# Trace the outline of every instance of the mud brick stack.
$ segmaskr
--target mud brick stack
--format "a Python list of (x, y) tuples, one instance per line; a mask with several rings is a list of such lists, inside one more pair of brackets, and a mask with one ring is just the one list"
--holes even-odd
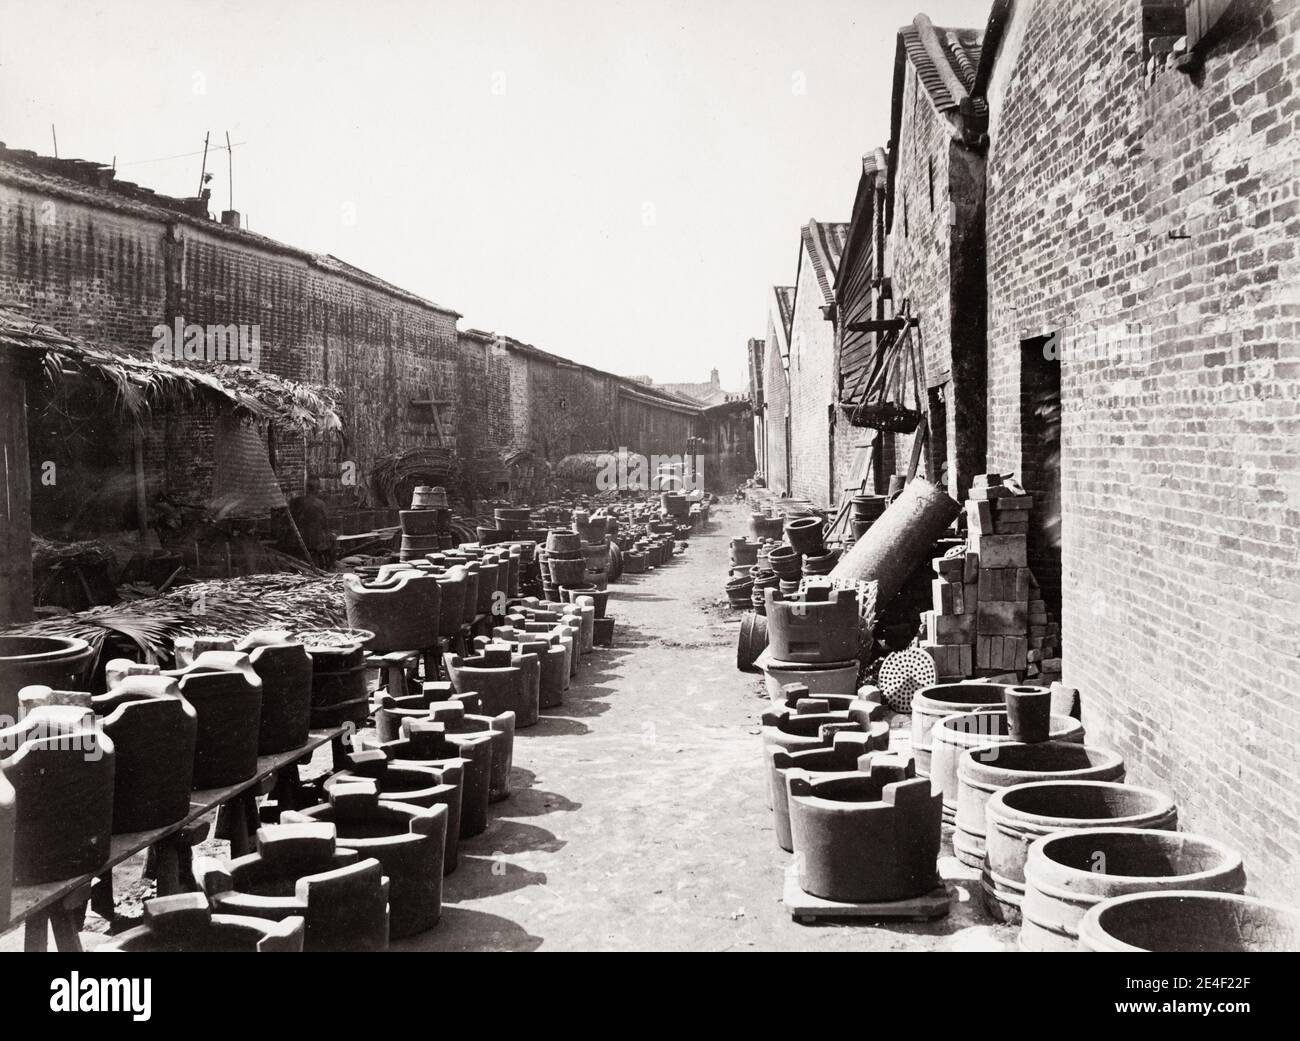
[(978, 676), (1039, 675), (1059, 666), (1059, 627), (1050, 622), (1035, 579), (1026, 562), (1031, 496), (1013, 479), (997, 474), (976, 475), (966, 507), (968, 537), (966, 547), (934, 560), (933, 609), (923, 614), (926, 630), (921, 646), (934, 659), (940, 680)]

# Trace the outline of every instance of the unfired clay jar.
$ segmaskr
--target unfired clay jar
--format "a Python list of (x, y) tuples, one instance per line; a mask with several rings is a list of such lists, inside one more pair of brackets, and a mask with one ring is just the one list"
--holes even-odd
[(527, 719), (535, 723), (538, 717), (538, 702), (540, 695), (540, 660), (534, 655), (514, 655), (507, 644), (489, 646), (478, 654), (465, 658), (451, 653), (444, 655), (444, 668), (458, 691), (474, 691), (479, 692), (486, 715), (497, 715), (507, 711), (514, 712), (521, 728)]
[(925, 895), (939, 884), (937, 866), (941, 827), (941, 800), (925, 778), (917, 778), (910, 757), (905, 760), (874, 753), (860, 760), (858, 771), (813, 778), (804, 771), (791, 768), (786, 775), (792, 837), (801, 888), (811, 895), (838, 902), (873, 902), (894, 901)]
[(448, 759), (440, 767), (390, 759), (382, 749), (368, 749), (348, 754), (349, 767), (330, 776), (324, 783), (325, 791), (335, 785), (365, 779), (375, 781), (382, 799), (420, 806), (445, 805), (448, 812), (448, 824), (444, 847), (444, 875), (451, 874), (458, 865), (458, 850), (460, 837), (464, 771), (470, 765), (468, 760)]
[(226, 787), (246, 781), (256, 773), (262, 696), (262, 684), (245, 653), (231, 651), (205, 651), (188, 667), (163, 673), (177, 680), (182, 695), (196, 710), (198, 721), (193, 783), (196, 790)]
[(93, 697), (94, 711), (100, 715), (104, 733), (113, 740), (117, 757), (113, 814), (113, 833), (120, 834), (150, 830), (174, 823), (189, 812), (198, 728), (197, 711), (182, 697), (177, 681), (165, 675), (123, 675), (106, 694)]
[(194, 874), (215, 913), (281, 921), (296, 916), (305, 920), (304, 951), (385, 951), (388, 946), (388, 881), (378, 860), (337, 846), (334, 824), (265, 825), (256, 832), (257, 851), (226, 863), (206, 856), (195, 861)]
[(851, 589), (832, 589), (828, 582), (810, 581), (801, 595), (786, 596), (778, 590), (766, 590), (766, 607), (769, 649), (773, 658), (781, 662), (844, 662), (859, 657), (861, 622), (856, 591)]
[(407, 721), (404, 728), (405, 736), (399, 740), (376, 744), (390, 759), (404, 765), (408, 763), (443, 768), (454, 763), (463, 765), (460, 829), (459, 837), (465, 840), (486, 830), (491, 781), (492, 749), (490, 733), (458, 735), (455, 741), (449, 738), (442, 723), (430, 719), (425, 721)]
[(265, 918), (212, 913), (207, 897), (201, 893), (184, 893), (171, 896), (154, 898), (144, 901), (144, 924), (126, 931), (96, 948), (97, 952), (177, 953), (185, 952), (260, 953), (302, 952), (304, 937), (304, 920), (296, 915), (274, 922)]
[(953, 841), (954, 853), (962, 862), (975, 867), (982, 866), (985, 850), (986, 805), (990, 794), (1000, 788), (1043, 780), (1087, 780), (1120, 781), (1124, 780), (1124, 761), (1117, 753), (1095, 747), (1061, 741), (1050, 741), (1036, 744), (1012, 743), (967, 749), (959, 756), (957, 808)]
[(1101, 828), (1043, 836), (1031, 845), (1025, 864), (1025, 892), (1021, 907), (1022, 923), (1019, 940), (1020, 950), (1038, 952), (1072, 951), (1077, 948), (1079, 922), (1091, 907), (1111, 897), (1137, 892), (1201, 890), (1242, 894), (1247, 883), (1240, 853), (1216, 840), (1195, 834), (1151, 829)]
[(1117, 782), (1091, 781), (1040, 781), (1003, 788), (990, 794), (986, 807), (986, 850), (981, 883), (985, 910), (997, 920), (1015, 923), (1020, 921), (1020, 908), (1024, 893), (1024, 869), (1029, 847), (1039, 838), (1051, 833), (1113, 827), (1176, 830), (1178, 813), (1171, 797), (1155, 790)]
[(381, 800), (374, 781), (361, 781), (351, 784), (337, 784), (329, 790), (329, 802), (303, 811), (285, 811), (281, 823), (332, 822), (336, 827), (339, 844), (379, 861), (389, 879), (390, 936), (395, 939), (431, 929), (440, 919), (447, 810), (442, 804), (425, 807)]
[(111, 739), (97, 732), (91, 711), (73, 706), (38, 707), (16, 725), (0, 731), (0, 770), (13, 788), (16, 812), (13, 853), (13, 883), (36, 884), (62, 880), (99, 870), (110, 854), (115, 767), (115, 750)]
[(309, 734), (313, 670), (312, 659), (302, 642), (286, 632), (275, 630), (259, 630), (250, 634), (236, 646), (236, 650), (247, 654), (254, 671), (262, 682), (262, 699), (258, 749), (259, 755), (272, 755), (299, 748), (307, 742)]
[(369, 649), (378, 653), (397, 651), (421, 650), (435, 646), (439, 632), (440, 586), (435, 575), (405, 571), (378, 582), (365, 584), (357, 575), (345, 574), (342, 578), (349, 626), (376, 633)]
[(0, 717), (18, 720), (17, 694), (22, 688), (31, 685), (42, 685), (58, 690), (88, 690), (94, 652), (86, 640), (61, 637), (0, 635)]
[(1078, 950), (1092, 952), (1140, 953), (1294, 952), (1300, 948), (1300, 909), (1236, 894), (1185, 891), (1154, 893), (1137, 893), (1111, 898), (1089, 909), (1079, 924)]
[(873, 723), (870, 731), (840, 731), (834, 734), (831, 745), (792, 753), (773, 746), (769, 748), (769, 782), (777, 843), (782, 850), (793, 850), (790, 828), (788, 800), (785, 779), (789, 770), (800, 769), (813, 779), (827, 773), (839, 773), (856, 770), (859, 759), (870, 752), (887, 750), (889, 742), (889, 726), (886, 720)]

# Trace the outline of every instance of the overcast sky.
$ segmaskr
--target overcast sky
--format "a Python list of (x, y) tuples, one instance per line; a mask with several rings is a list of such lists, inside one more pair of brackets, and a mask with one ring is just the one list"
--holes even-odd
[[(765, 288), (793, 281), (802, 222), (849, 219), (861, 154), (887, 140), (895, 30), (922, 9), (938, 24), (983, 28), (989, 0), (802, 0), (684, 0), (680, 2), (443, 0), (263, 0), (259, 2), (0, 0), (0, 141), (49, 154), (54, 123), (61, 156), (118, 163), (119, 175), (169, 194), (193, 195), (199, 186), (200, 155), (151, 161), (201, 151), (206, 130), (221, 145), (228, 130), (234, 147), (234, 204), (255, 231), (346, 260), (463, 314), (461, 325), (499, 331), (589, 364), (664, 381), (703, 380), (715, 365), (730, 390), (744, 387), (744, 340), (765, 334)], [(230, 203), (226, 153), (209, 155), (214, 215)]]

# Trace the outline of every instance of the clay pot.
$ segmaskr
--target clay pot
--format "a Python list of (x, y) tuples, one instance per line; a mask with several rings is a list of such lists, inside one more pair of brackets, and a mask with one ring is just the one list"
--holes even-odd
[(560, 591), (563, 602), (574, 603), (576, 597), (585, 597), (589, 598), (595, 610), (595, 617), (599, 619), (605, 617), (609, 596), (607, 591), (597, 590), (590, 586), (580, 586), (576, 587), (561, 587)]
[(144, 924), (128, 930), (96, 948), (98, 952), (108, 951), (134, 953), (179, 953), (183, 952), (260, 953), (302, 952), (305, 932), (304, 918), (296, 915), (277, 921), (242, 915), (213, 914), (203, 893), (183, 893), (144, 901)]
[(823, 550), (824, 520), (819, 516), (804, 516), (788, 520), (784, 526), (784, 536), (787, 542), (800, 554), (805, 556), (820, 555)]
[(797, 859), (799, 886), (808, 894), (839, 902), (897, 901), (927, 894), (939, 884), (937, 865), (941, 827), (941, 799), (924, 778), (917, 778), (911, 760), (879, 755), (864, 758), (856, 772), (816, 779), (803, 770), (790, 769), (786, 775), (792, 842)]
[(188, 667), (162, 673), (177, 680), (181, 694), (195, 709), (198, 721), (195, 753), (193, 786), (197, 790), (227, 787), (248, 780), (256, 774), (262, 698), (262, 684), (246, 654), (230, 651), (205, 651)]
[[(931, 776), (933, 784), (944, 794), (944, 823), (953, 823), (955, 819), (958, 788), (957, 768), (960, 754), (968, 748), (1010, 743), (1014, 741), (1009, 732), (1006, 710), (990, 710), (981, 712), (961, 713), (945, 717), (931, 730)], [(1051, 716), (1050, 739), (1083, 743), (1084, 729), (1080, 722), (1068, 716)]]
[(494, 640), (506, 642), (514, 654), (535, 654), (540, 660), (539, 691), (539, 709), (551, 708), (562, 704), (564, 691), (568, 685), (571, 652), (564, 647), (558, 634), (544, 633), (532, 633), (510, 627), (501, 627), (494, 631)]
[(413, 509), (446, 509), (449, 505), (445, 488), (440, 486), (418, 486), (414, 489), (411, 507)]
[(23, 885), (48, 883), (98, 871), (110, 856), (115, 769), (115, 750), (111, 738), (96, 731), (91, 711), (73, 706), (38, 707), (19, 723), (0, 731), (0, 751), (9, 755), (0, 760), (0, 770), (13, 788), (13, 883)]
[(546, 548), (548, 555), (565, 554), (577, 554), (581, 552), (582, 545), (579, 533), (571, 530), (551, 530), (548, 535)]
[(215, 913), (279, 921), (296, 916), (305, 921), (304, 951), (385, 951), (388, 946), (388, 884), (379, 861), (336, 846), (336, 830), (333, 824), (289, 824), (262, 826), (256, 834), (257, 851), (225, 863), (208, 856), (195, 861), (194, 874)]
[(465, 606), (468, 581), (466, 570), (462, 567), (455, 566), (442, 569), (435, 568), (434, 573), (440, 587), (440, 598), (438, 632), (440, 636), (447, 637), (457, 636), (465, 619)]
[(782, 689), (789, 684), (800, 684), (806, 686), (811, 696), (839, 696), (850, 695), (854, 692), (860, 670), (857, 660), (821, 665), (782, 662), (770, 658), (761, 666), (765, 676), (765, 684), (768, 694), (774, 701), (782, 699)]
[[(446, 740), (458, 745), (463, 735), (488, 735), (490, 751), (489, 804), (509, 799), (516, 719), (512, 712), (506, 712), (494, 717), (466, 712), (464, 706), (456, 701), (431, 704), (428, 718), (443, 724)], [(404, 734), (409, 733), (411, 722), (406, 722)]]
[(1030, 845), (1044, 835), (1067, 831), (1086, 831), (1101, 828), (1146, 828), (1171, 831), (1177, 828), (1177, 814), (1173, 799), (1161, 792), (1128, 784), (1095, 781), (1041, 781), (1004, 788), (992, 793), (986, 805), (986, 854), (982, 871), (982, 895), (985, 908), (996, 920), (1018, 923), (1025, 886), (1024, 868)]
[(552, 584), (558, 588), (581, 585), (585, 583), (586, 565), (582, 558), (569, 559), (552, 556), (547, 559), (547, 564)]
[(447, 807), (448, 819), (444, 847), (444, 876), (453, 873), (457, 867), (464, 779), (464, 773), (470, 764), (468, 760), (448, 759), (441, 767), (389, 759), (383, 749), (369, 749), (348, 754), (349, 767), (333, 774), (324, 783), (325, 792), (335, 785), (368, 779), (376, 783), (381, 799), (424, 807), (443, 805)]
[(1216, 953), (1221, 952), (1293, 952), (1300, 948), (1300, 910), (1275, 903), (1235, 894), (1188, 891), (1137, 893), (1115, 897), (1091, 907), (1078, 926), (1078, 950), (1092, 952)]
[(755, 540), (768, 539), (781, 539), (783, 531), (784, 523), (782, 517), (772, 517), (757, 513), (750, 516), (750, 534)]
[(479, 693), (486, 714), (493, 716), (506, 712), (513, 712), (521, 728), (537, 723), (540, 697), (540, 661), (535, 654), (514, 654), (508, 644), (489, 644), (477, 654), (464, 658), (452, 653), (444, 654), (444, 666), (457, 691), (475, 691)]
[(404, 536), (436, 536), (441, 530), (438, 523), (440, 511), (432, 509), (399, 510), (399, 522)]
[(758, 544), (743, 537), (730, 541), (731, 562), (736, 565), (753, 565), (757, 563), (758, 549)]
[(879, 517), (884, 511), (888, 503), (887, 497), (876, 495), (854, 495), (851, 500), (851, 519), (868, 525)]
[(139, 832), (165, 827), (183, 818), (189, 812), (198, 729), (197, 711), (182, 696), (175, 679), (154, 674), (121, 677), (106, 694), (91, 699), (104, 733), (113, 741), (116, 752), (113, 816), (113, 834)]
[(88, 690), (91, 670), (94, 662), (94, 652), (86, 640), (61, 637), (0, 635), (0, 716), (12, 720), (18, 719), (18, 692), (24, 687), (32, 685), (46, 686), (56, 690)]
[(0, 923), (7, 923), (10, 918), (16, 814), (14, 788), (0, 771)]
[(1005, 709), (1005, 685), (971, 681), (944, 683), (923, 687), (913, 695), (911, 715), (912, 749), (919, 775), (929, 775), (931, 764), (931, 729), (943, 718), (957, 714), (976, 712), (985, 709)]
[(405, 736), (398, 740), (377, 745), (391, 760), (400, 761), (401, 765), (419, 765), (440, 768), (458, 764), (463, 767), (461, 809), (459, 837), (464, 840), (480, 833), (486, 829), (491, 784), (492, 738), (488, 733), (458, 735), (454, 743), (446, 733), (444, 723), (428, 720), (408, 720), (403, 730)]
[(742, 617), (738, 636), (736, 662), (739, 671), (753, 671), (755, 662), (767, 647), (767, 638), (766, 617), (755, 612), (746, 612)]
[(769, 766), (768, 784), (773, 812), (774, 827), (778, 847), (789, 852), (793, 850), (786, 778), (791, 769), (802, 770), (810, 779), (819, 780), (826, 774), (856, 771), (860, 758), (871, 752), (888, 748), (889, 726), (887, 721), (881, 720), (873, 723), (870, 731), (838, 731), (830, 745), (796, 752), (791, 752), (775, 747), (768, 748)]
[[(368, 717), (369, 707), (365, 666), (365, 646), (358, 635), (358, 642), (347, 644), (312, 644), (313, 634), (303, 633), (304, 644), (312, 661), (312, 682), (309, 724), (311, 728), (326, 728), (350, 723), (357, 727), (364, 725)], [(316, 634), (323, 638), (329, 634)]]
[(378, 653), (426, 649), (435, 646), (439, 631), (440, 587), (435, 575), (406, 571), (382, 581), (367, 584), (354, 574), (343, 574), (344, 597), (349, 625), (376, 633), (370, 649)]
[(249, 634), (235, 649), (247, 654), (254, 671), (262, 682), (262, 702), (258, 749), (258, 755), (273, 755), (302, 747), (309, 739), (313, 667), (312, 659), (302, 642), (282, 631), (272, 630), (259, 630)]
[(329, 789), (329, 802), (303, 811), (286, 811), (282, 816), (282, 823), (333, 822), (340, 843), (364, 856), (378, 860), (389, 879), (390, 938), (398, 938), (422, 932), (436, 925), (441, 915), (443, 863), (448, 812), (443, 804), (424, 807), (381, 800), (374, 781), (360, 781), (350, 784), (338, 784)]
[(980, 867), (984, 857), (985, 814), (988, 797), (998, 789), (1041, 780), (1087, 780), (1122, 781), (1124, 777), (1124, 760), (1115, 753), (1094, 747), (1059, 741), (1050, 741), (1036, 744), (1012, 743), (973, 748), (962, 752), (958, 761), (958, 790), (953, 847), (958, 859), (971, 866)]
[(858, 611), (858, 598), (855, 589), (836, 589), (820, 583), (808, 585), (802, 593), (788, 597), (779, 591), (766, 590), (769, 647), (772, 657), (783, 662), (840, 663), (857, 659), (860, 651), (861, 620)]
[(1021, 950), (1036, 952), (1077, 950), (1079, 922), (1091, 907), (1109, 898), (1137, 892), (1201, 890), (1242, 894), (1246, 879), (1240, 854), (1223, 844), (1203, 836), (1170, 831), (1122, 828), (1100, 828), (1041, 837), (1030, 846), (1025, 865), (1025, 887), (1019, 943)]
[(1009, 734), (1012, 740), (1027, 743), (1034, 743), (1048, 740), (1051, 728), (1051, 692), (1048, 688), (1011, 686), (1006, 689), (1006, 710)]
[(794, 548), (788, 545), (783, 544), (771, 550), (768, 554), (768, 565), (775, 574), (782, 580), (797, 580), (801, 573), (802, 557)]

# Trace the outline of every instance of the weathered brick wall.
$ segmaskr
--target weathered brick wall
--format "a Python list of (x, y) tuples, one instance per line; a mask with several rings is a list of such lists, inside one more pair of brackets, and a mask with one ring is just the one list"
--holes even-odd
[[(980, 153), (954, 140), (948, 118), (936, 111), (910, 63), (904, 77), (893, 192), (892, 222), (886, 237), (886, 270), (891, 278), (894, 312), (900, 314), (905, 302), (920, 324), (912, 331), (913, 343), (920, 344), (925, 367), (920, 391), (934, 408), (930, 438), (917, 472), (943, 485), (957, 498), (965, 494), (973, 474), (983, 470), (984, 441), (983, 384), (984, 325), (983, 228), (984, 163)], [(911, 458), (914, 435), (884, 435), (893, 440), (886, 458), (892, 460), (894, 472), (905, 473)], [(916, 396), (909, 379), (905, 401), (916, 408)], [(973, 383), (974, 400), (962, 398)]]
[(789, 491), (787, 482), (788, 454), (787, 435), (790, 398), (788, 381), (778, 344), (780, 316), (774, 301), (769, 306), (767, 337), (765, 343), (765, 371), (764, 390), (765, 398), (766, 476), (767, 486), (780, 495)]
[(827, 507), (831, 501), (830, 449), (831, 433), (828, 407), (834, 399), (834, 325), (823, 316), (821, 306), (825, 302), (817, 279), (813, 262), (805, 247), (800, 266), (792, 325), (789, 368), (791, 481), (791, 494), (808, 500), (818, 507)]
[(1021, 340), (1058, 332), (1063, 419), (1061, 441), (1065, 678), (1081, 689), (1090, 742), (1115, 747), (1127, 760), (1130, 779), (1170, 791), (1179, 803), (1182, 826), (1224, 839), (1243, 851), (1252, 892), (1293, 901), (1300, 897), (1300, 668), (1294, 630), (1300, 615), (1300, 292), (1300, 195), (1299, 4), (1239, 3), (1195, 76), (1163, 69), (1145, 83), (1140, 4), (1135, 0), (1016, 3), (992, 84), (988, 208), (990, 466), (1013, 471), (1036, 460), (1021, 435)]

